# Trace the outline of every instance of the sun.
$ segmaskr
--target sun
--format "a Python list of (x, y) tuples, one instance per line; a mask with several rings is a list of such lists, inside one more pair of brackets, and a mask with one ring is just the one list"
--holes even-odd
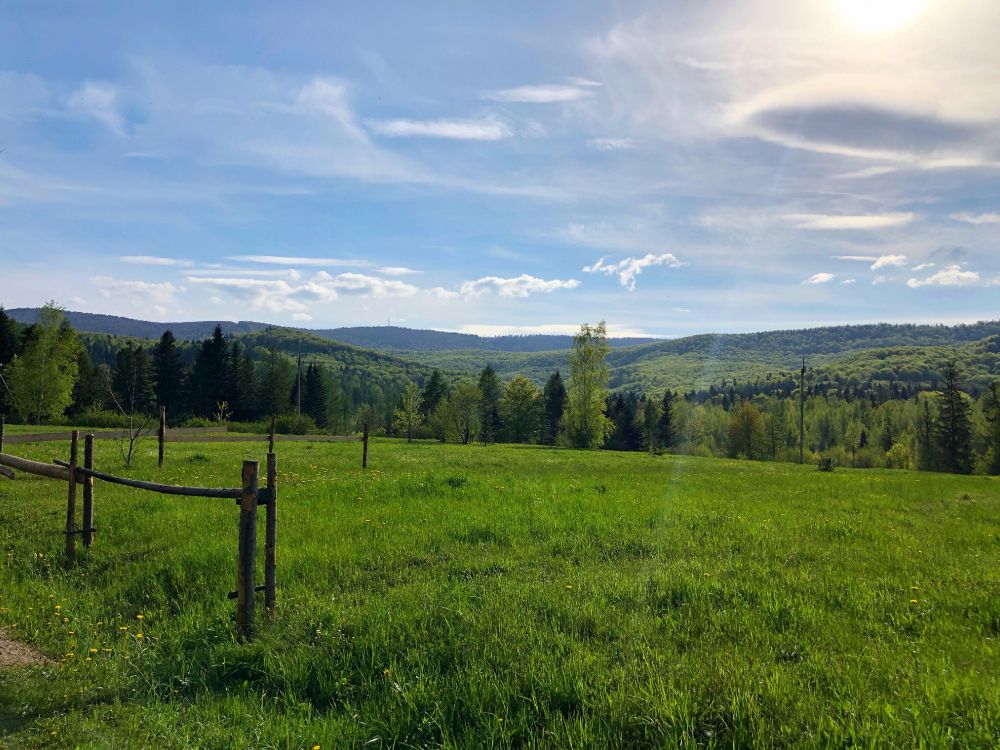
[(836, 0), (837, 7), (843, 17), (855, 30), (863, 33), (878, 34), (893, 32), (913, 21), (926, 10), (930, 0)]

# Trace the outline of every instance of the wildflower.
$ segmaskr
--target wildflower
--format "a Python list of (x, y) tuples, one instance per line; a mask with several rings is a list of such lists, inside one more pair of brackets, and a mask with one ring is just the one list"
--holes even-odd
[(911, 586), (910, 589), (912, 591), (918, 591), (920, 587), (916, 586)]
[(136, 633), (135, 637), (140, 640), (144, 638), (143, 634), (142, 632), (138, 632), (139, 633)]
[(919, 602), (918, 601), (917, 599), (911, 599), (910, 602), (911, 604), (915, 604)]
[(573, 586), (572, 584), (566, 584), (565, 587), (565, 589), (570, 590), (574, 587)]
[(136, 615), (136, 619), (141, 621), (142, 620), (144, 619), (144, 615), (141, 613), (140, 613)]
[(126, 625), (122, 626), (119, 626), (119, 631), (126, 631), (128, 630), (128, 626)]
[(89, 649), (89, 653), (94, 654), (98, 653), (98, 649), (94, 647), (92, 647)]
[(75, 654), (72, 652), (70, 652), (65, 654), (65, 658), (73, 658)]
[(318, 744), (314, 744), (313, 746), (312, 744), (311, 750), (320, 750), (320, 745)]
[(383, 673), (385, 677), (388, 677), (390, 674), (390, 670), (389, 668), (385, 668)]
[(111, 653), (113, 649), (109, 648), (105, 648), (107, 647), (101, 649), (105, 653)]

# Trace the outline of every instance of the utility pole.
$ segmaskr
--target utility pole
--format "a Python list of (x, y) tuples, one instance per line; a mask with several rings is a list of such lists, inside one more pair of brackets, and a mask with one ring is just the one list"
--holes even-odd
[(800, 435), (800, 464), (804, 464), (804, 413), (805, 395), (804, 382), (806, 371), (804, 355), (802, 361), (802, 367), (800, 373), (800, 417), (799, 421)]

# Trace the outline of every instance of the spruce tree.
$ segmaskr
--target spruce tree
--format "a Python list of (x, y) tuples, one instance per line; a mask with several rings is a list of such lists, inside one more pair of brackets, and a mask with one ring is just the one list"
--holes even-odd
[(986, 399), (984, 410), (988, 426), (987, 471), (992, 475), (1000, 475), (1000, 380), (991, 383)]
[(938, 398), (938, 413), (934, 428), (935, 443), (942, 469), (950, 473), (969, 474), (972, 469), (972, 448), (971, 407), (966, 395), (960, 388), (960, 374), (954, 362), (948, 362), (944, 367), (942, 388)]
[(172, 331), (166, 329), (153, 349), (153, 377), (155, 394), (158, 405), (166, 407), (168, 417), (183, 410), (183, 381), (184, 375), (180, 357)]
[(479, 406), (480, 431), (479, 436), (484, 445), (496, 441), (501, 427), (500, 406), (503, 387), (493, 368), (488, 365), (481, 372), (478, 385), (481, 395)]
[(306, 370), (303, 389), (302, 411), (313, 419), (317, 426), (325, 428), (328, 424), (328, 401), (327, 386), (322, 368), (315, 364), (309, 364)]
[(668, 450), (675, 445), (676, 439), (673, 412), (673, 401), (675, 396), (671, 390), (667, 389), (664, 394), (660, 410), (658, 438), (661, 447)]
[(229, 371), (229, 351), (223, 336), (221, 326), (217, 324), (211, 338), (203, 341), (196, 357), (191, 378), (191, 386), (194, 409), (198, 415), (208, 417), (213, 415), (220, 403), (230, 401), (229, 386), (230, 382)]
[(448, 396), (448, 385), (441, 371), (437, 369), (435, 369), (425, 383), (422, 393), (421, 411), (426, 416), (433, 414), (442, 400)]
[(543, 393), (541, 438), (540, 443), (548, 445), (554, 445), (558, 437), (568, 397), (567, 390), (558, 369), (549, 378), (545, 385)]
[(0, 306), (0, 368), (10, 364), (17, 353), (19, 348), (18, 344), (17, 325), (15, 321), (8, 315), (2, 306)]
[(155, 399), (150, 362), (145, 349), (138, 345), (134, 347), (126, 346), (118, 352), (115, 368), (112, 375), (112, 390), (119, 409), (126, 415), (151, 414), (155, 408)]

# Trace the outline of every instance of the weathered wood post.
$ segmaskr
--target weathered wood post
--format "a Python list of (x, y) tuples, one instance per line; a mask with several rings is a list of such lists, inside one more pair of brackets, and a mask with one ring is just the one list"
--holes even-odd
[(366, 470), (367, 464), (368, 448), (369, 430), (369, 426), (367, 422), (363, 426), (363, 445), (362, 468)]
[[(93, 476), (86, 476), (83, 483), (83, 538), (84, 546), (90, 547), (93, 541), (94, 527), (93, 499), (94, 481)], [(93, 470), (94, 466), (94, 460), (93, 456), (95, 435), (89, 434), (85, 435), (84, 457), (84, 469)]]
[(277, 479), (276, 454), (272, 451), (267, 454), (267, 475), (266, 479), (269, 497), (266, 512), (264, 580), (266, 614), (273, 617), (276, 601), (276, 523)]
[(243, 464), (239, 530), (237, 596), (237, 629), (240, 636), (252, 637), (255, 608), (256, 540), (256, 524), (259, 462), (246, 460)]
[(68, 484), (65, 551), (68, 562), (72, 560), (75, 554), (76, 530), (75, 520), (76, 508), (76, 473), (78, 458), (78, 444), (79, 430), (72, 430), (71, 437)]
[(162, 467), (164, 462), (165, 441), (166, 421), (166, 410), (165, 406), (160, 406), (158, 437), (158, 467)]
[(268, 452), (269, 454), (274, 453), (275, 434), (276, 426), (276, 414), (272, 414), (269, 437), (269, 443)]

